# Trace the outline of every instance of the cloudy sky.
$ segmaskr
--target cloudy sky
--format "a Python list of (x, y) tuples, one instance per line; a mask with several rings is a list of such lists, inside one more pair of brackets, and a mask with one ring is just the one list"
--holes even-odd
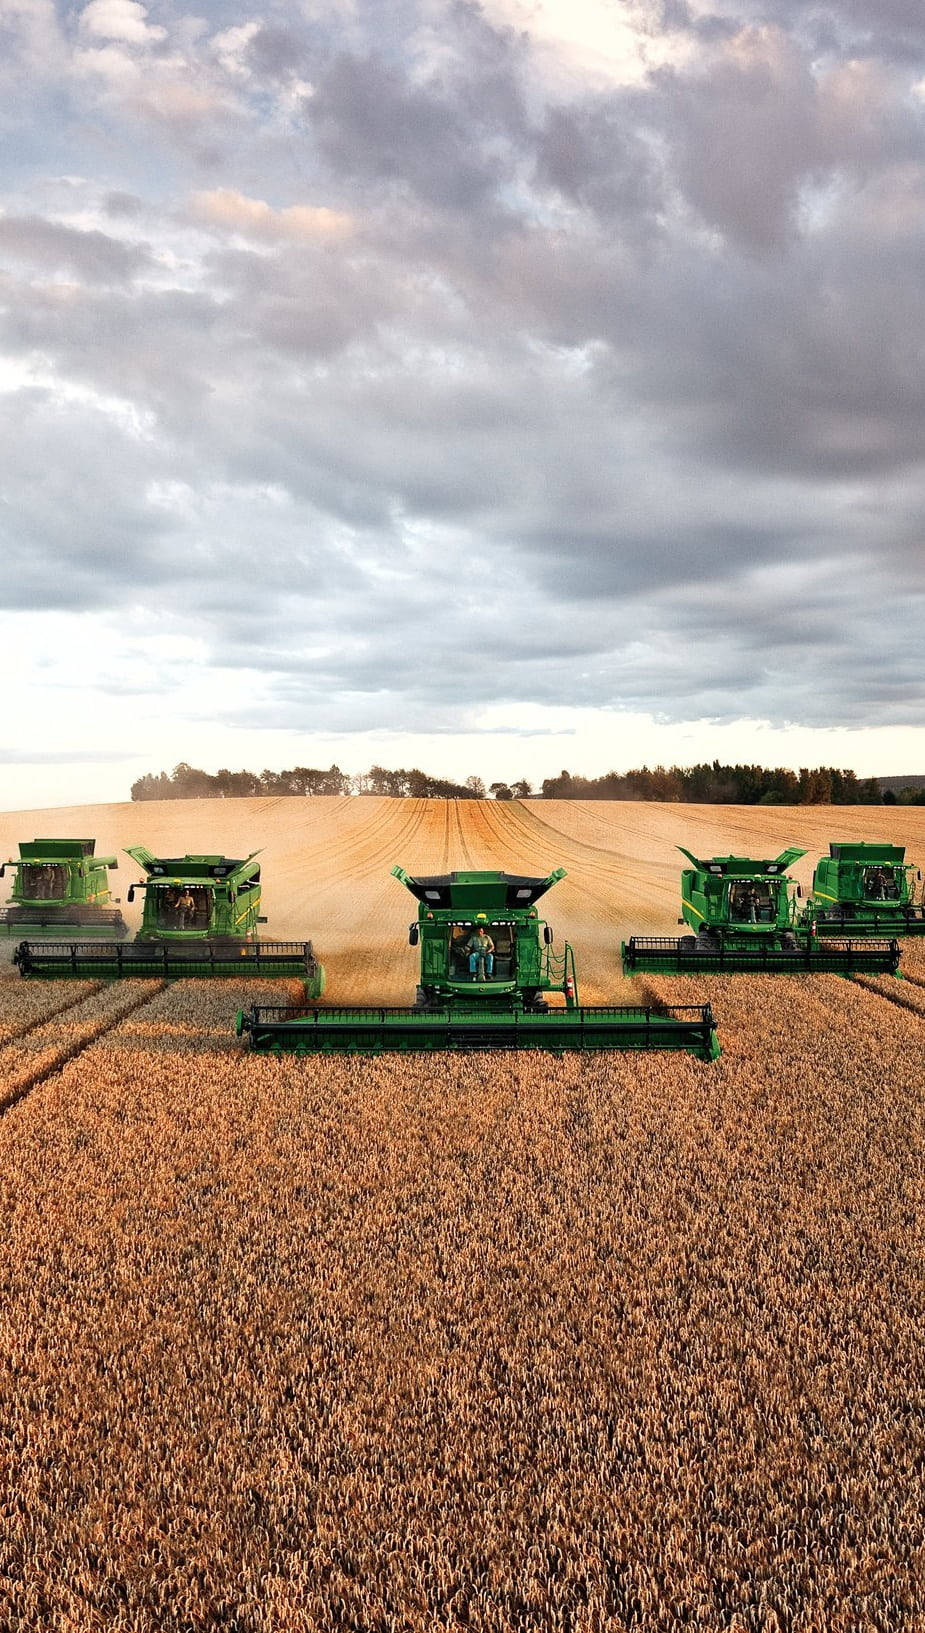
[(925, 5), (915, 0), (540, 0), (205, 0), (188, 11), (181, 0), (0, 0), (0, 521), (4, 718), (0, 733), (0, 807), (124, 798), (135, 775), (186, 759), (205, 766), (420, 764), (437, 772), (517, 777), (711, 757), (851, 765), (861, 772), (925, 771), (925, 552)]

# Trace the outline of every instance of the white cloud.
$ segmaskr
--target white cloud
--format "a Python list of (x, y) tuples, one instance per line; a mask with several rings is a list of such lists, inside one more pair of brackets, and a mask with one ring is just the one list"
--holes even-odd
[(245, 78), (250, 77), (250, 71), (243, 59), (248, 46), (260, 29), (261, 25), (259, 21), (251, 22), (233, 27), (213, 36), (211, 43), (211, 48), (224, 71), (234, 77)]
[(108, 40), (116, 40), (135, 45), (149, 44), (166, 38), (168, 32), (163, 26), (148, 24), (147, 19), (147, 8), (136, 0), (91, 0), (80, 14), (81, 29), (93, 36)]
[(77, 74), (96, 75), (114, 91), (124, 91), (140, 81), (142, 72), (139, 63), (127, 52), (115, 45), (74, 51), (73, 64)]
[(614, 0), (484, 0), (484, 13), (492, 23), (510, 26), (529, 35), (536, 65), (545, 82), (563, 93), (593, 87), (641, 85), (655, 66), (686, 61), (693, 51), (691, 41), (647, 29), (643, 8), (629, 4), (614, 5)]
[(190, 212), (194, 219), (230, 231), (260, 239), (319, 240), (341, 238), (352, 229), (352, 218), (347, 214), (327, 207), (301, 204), (275, 209), (263, 200), (251, 198), (229, 187), (197, 194), (191, 199)]

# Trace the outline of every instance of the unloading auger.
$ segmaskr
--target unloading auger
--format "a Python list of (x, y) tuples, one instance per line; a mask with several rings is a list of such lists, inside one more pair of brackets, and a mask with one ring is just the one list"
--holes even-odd
[(145, 891), (142, 924), (134, 941), (123, 943), (22, 941), (13, 956), (23, 976), (117, 979), (127, 977), (194, 978), (251, 975), (270, 978), (295, 977), (304, 982), (307, 997), (320, 997), (324, 987), (324, 969), (316, 960), (311, 941), (264, 941), (258, 938), (257, 925), (266, 922), (259, 914), (261, 891), (258, 851), (239, 861), (218, 855), (188, 855), (177, 858), (157, 858), (144, 846), (130, 848), (127, 852), (144, 870), (145, 878), (128, 889), (127, 898), (131, 903), (137, 890)]
[(915, 885), (922, 882), (922, 871), (905, 862), (905, 847), (882, 842), (831, 841), (828, 856), (820, 859), (815, 868), (810, 899), (803, 920), (821, 936), (898, 937), (925, 935), (925, 904), (915, 901)]
[(798, 888), (786, 869), (806, 852), (792, 846), (772, 861), (730, 856), (700, 860), (683, 847), (678, 847), (692, 865), (682, 871), (682, 924), (686, 923), (695, 933), (679, 937), (634, 936), (622, 944), (623, 972), (633, 974), (643, 971), (680, 974), (710, 972), (881, 974), (897, 972), (900, 956), (899, 945), (895, 938), (821, 940), (797, 914)]
[[(543, 878), (475, 871), (413, 877), (397, 866), (391, 871), (419, 901), (418, 916), (409, 928), (409, 944), (420, 948), (420, 978), (414, 1007), (256, 1007), (237, 1013), (236, 1028), (258, 1052), (308, 1054), (522, 1050), (684, 1050), (710, 1061), (720, 1053), (710, 1006), (580, 1006), (573, 950), (568, 942), (555, 954), (552, 928), (538, 916), (536, 901), (565, 874), (561, 867)], [(547, 994), (560, 994), (565, 1003), (551, 1007)]]
[(19, 860), (11, 859), (0, 866), (0, 879), (9, 867), (15, 871), (8, 905), (0, 911), (0, 921), (8, 935), (28, 933), (33, 936), (53, 936), (77, 926), (84, 936), (126, 937), (128, 928), (110, 893), (108, 871), (117, 867), (117, 857), (95, 855), (95, 840), (49, 838), (19, 843)]

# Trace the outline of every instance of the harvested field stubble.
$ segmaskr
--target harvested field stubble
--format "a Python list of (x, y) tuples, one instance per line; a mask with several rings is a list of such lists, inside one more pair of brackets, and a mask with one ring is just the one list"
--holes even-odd
[[(0, 1122), (0, 1215), (5, 1241), (0, 1368), (8, 1431), (0, 1446), (0, 1623), (13, 1629), (239, 1630), (458, 1628), (832, 1630), (920, 1628), (925, 1617), (923, 1422), (923, 1023), (868, 990), (824, 976), (805, 981), (746, 978), (702, 982), (721, 1017), (725, 1057), (713, 1067), (677, 1057), (544, 1057), (275, 1061), (212, 1046), (218, 1023), (241, 1000), (228, 984), (188, 982), (157, 995), (16, 1107)], [(694, 982), (651, 982), (679, 1002), (694, 997)]]

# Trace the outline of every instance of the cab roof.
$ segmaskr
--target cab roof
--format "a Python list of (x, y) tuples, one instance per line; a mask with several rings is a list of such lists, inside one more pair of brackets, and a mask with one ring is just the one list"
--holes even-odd
[(905, 847), (883, 842), (871, 842), (851, 841), (849, 842), (830, 842), (829, 849), (830, 857), (837, 860), (853, 861), (869, 864), (902, 864), (905, 856)]
[(775, 859), (758, 859), (734, 856), (716, 857), (700, 860), (684, 847), (678, 848), (697, 870), (716, 876), (751, 878), (771, 876), (778, 877), (786, 874), (787, 867), (807, 853), (804, 848), (789, 847)]
[(19, 843), (20, 859), (30, 861), (51, 861), (92, 856), (95, 850), (95, 839), (72, 839), (46, 838)]
[(142, 866), (149, 880), (156, 882), (162, 878), (165, 882), (230, 881), (240, 884), (242, 875), (259, 878), (259, 867), (254, 865), (254, 858), (261, 853), (256, 851), (244, 859), (234, 859), (218, 855), (190, 854), (180, 857), (156, 857), (143, 846), (127, 848), (127, 853)]
[(502, 871), (458, 871), (434, 876), (412, 876), (396, 865), (391, 871), (422, 904), (432, 909), (480, 911), (486, 912), (501, 909), (528, 909), (555, 883), (565, 875), (565, 869), (559, 868), (543, 878), (510, 874)]

